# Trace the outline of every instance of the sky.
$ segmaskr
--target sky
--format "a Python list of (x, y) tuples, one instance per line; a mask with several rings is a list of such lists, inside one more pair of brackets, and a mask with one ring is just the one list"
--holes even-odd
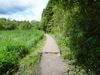
[(14, 20), (13, 19), (21, 21), (23, 20), (27, 20), (32, 21), (33, 20), (40, 21), (41, 19), (42, 12), (43, 10), (46, 6), (49, 0), (0, 0), (0, 18), (5, 18), (10, 19)]

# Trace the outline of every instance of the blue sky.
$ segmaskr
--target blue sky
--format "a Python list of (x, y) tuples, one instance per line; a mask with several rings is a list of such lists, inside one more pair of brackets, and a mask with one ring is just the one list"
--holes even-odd
[(43, 10), (46, 6), (49, 0), (0, 0), (0, 18), (8, 18), (18, 20), (29, 20), (30, 21), (35, 20), (40, 21), (41, 19), (42, 12)]

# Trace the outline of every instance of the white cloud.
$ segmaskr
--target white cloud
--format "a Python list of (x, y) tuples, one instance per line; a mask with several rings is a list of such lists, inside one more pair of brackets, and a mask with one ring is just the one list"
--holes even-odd
[[(9, 18), (19, 20), (31, 20), (29, 21), (34, 20), (38, 20), (38, 22), (41, 18), (41, 15), (44, 8), (45, 8), (48, 1), (49, 0), (0, 0), (0, 7), (1, 5), (0, 10), (0, 17)], [(26, 13), (28, 14), (24, 15), (26, 14), (18, 14), (19, 12)], [(30, 14), (31, 13), (33, 14)]]
[(23, 16), (25, 15), (18, 15), (15, 14), (11, 15), (0, 15), (1, 18), (13, 19), (12, 20), (14, 19), (20, 21), (29, 20), (30, 21), (35, 20), (40, 21), (40, 17), (39, 16), (27, 15)]
[(23, 11), (26, 13), (27, 13), (31, 12), (28, 10)]

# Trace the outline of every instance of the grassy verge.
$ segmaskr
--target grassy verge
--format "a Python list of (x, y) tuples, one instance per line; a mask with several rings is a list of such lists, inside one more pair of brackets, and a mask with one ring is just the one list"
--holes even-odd
[(37, 43), (35, 47), (32, 48), (30, 54), (29, 54), (20, 61), (20, 67), (18, 71), (15, 75), (36, 75), (38, 71), (38, 64), (40, 60), (41, 54), (42, 54), (40, 50), (42, 50), (42, 48), (45, 42), (45, 37)]
[(52, 35), (55, 39), (59, 46), (59, 48), (61, 51), (61, 58), (65, 59), (64, 60), (64, 64), (65, 62), (68, 66), (64, 69), (65, 74), (68, 75), (88, 75), (85, 70), (86, 69), (84, 69), (80, 66), (76, 65), (76, 63), (77, 63), (74, 55), (70, 49), (70, 45), (69, 47), (70, 42), (69, 37), (64, 37), (62, 34), (58, 33), (54, 33), (56, 34)]

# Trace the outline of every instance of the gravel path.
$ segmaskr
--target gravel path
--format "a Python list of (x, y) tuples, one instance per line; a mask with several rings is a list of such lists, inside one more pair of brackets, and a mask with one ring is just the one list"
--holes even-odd
[(39, 74), (37, 75), (64, 75), (63, 70), (63, 62), (62, 64), (61, 60), (59, 56), (60, 56), (60, 51), (55, 41), (50, 35), (46, 34), (45, 37), (46, 35), (46, 42), (44, 47), (42, 51), (43, 52), (40, 63), (39, 68)]

